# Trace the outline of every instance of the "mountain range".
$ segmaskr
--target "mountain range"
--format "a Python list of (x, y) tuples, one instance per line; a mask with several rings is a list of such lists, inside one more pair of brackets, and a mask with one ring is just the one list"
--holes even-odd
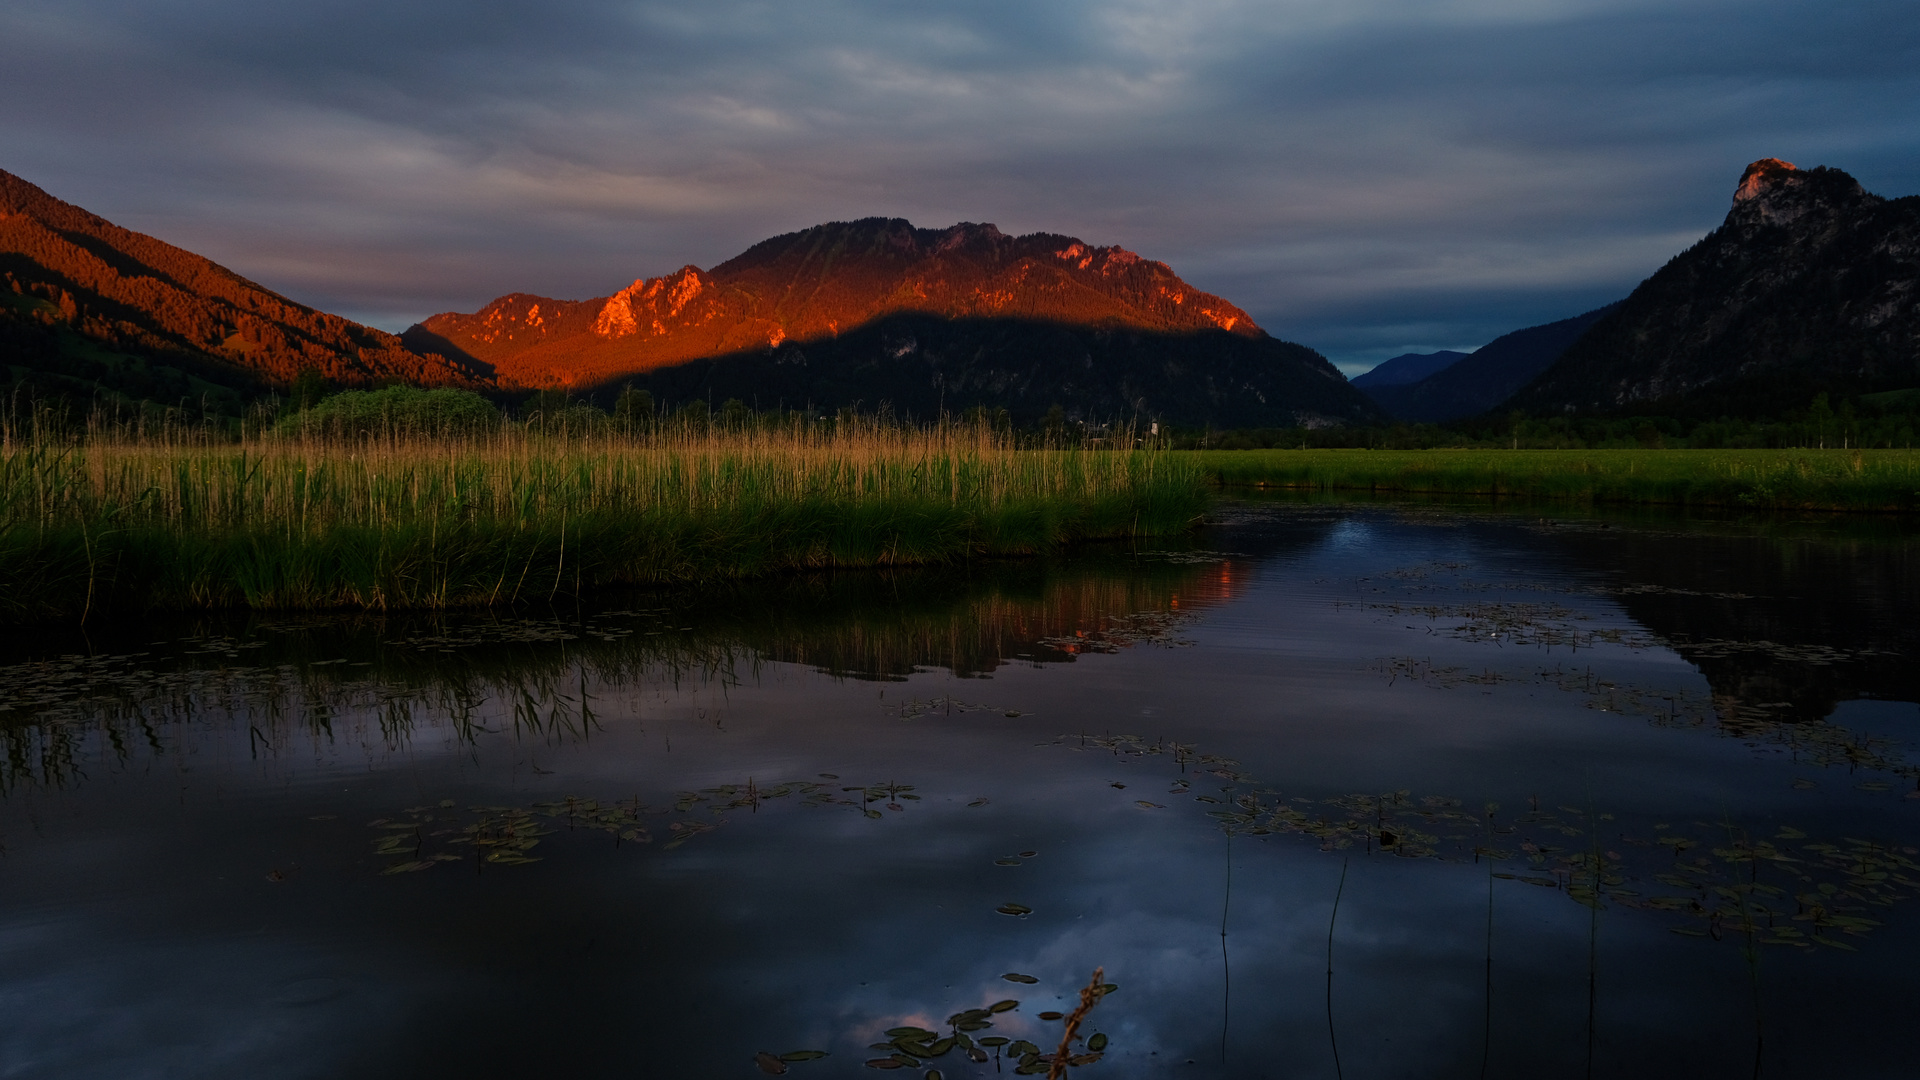
[(708, 271), (690, 265), (663, 277), (637, 280), (613, 295), (575, 302), (522, 294), (501, 297), (472, 314), (436, 314), (402, 335), (409, 346), (463, 363), (485, 363), (516, 385), (582, 391), (632, 384), (663, 401), (737, 398), (766, 408), (886, 403), (920, 417), (977, 406), (1008, 409), (1017, 419), (1034, 419), (1058, 405), (1070, 418), (1136, 417), (1217, 426), (1319, 426), (1381, 419), (1381, 414), (1316, 351), (1268, 336), (1240, 307), (1184, 283), (1166, 264), (1053, 233), (1008, 236), (990, 224), (961, 223), (941, 230), (918, 229), (902, 219), (873, 218), (822, 225), (766, 240)]
[(469, 314), (441, 313), (396, 336), (296, 303), (200, 256), (114, 224), (0, 171), (0, 389), (17, 399), (208, 401), (229, 412), (310, 372), (337, 386), (452, 385), (506, 398), (541, 388), (603, 396), (626, 385), (648, 390), (661, 405), (736, 398), (762, 408), (892, 408), (919, 417), (985, 406), (1028, 423), (1054, 411), (1085, 420), (1125, 418), (1228, 428), (1455, 420), (1514, 408), (1539, 415), (1663, 412), (1675, 416), (1775, 416), (1820, 392), (1853, 395), (1920, 387), (1920, 197), (1881, 199), (1844, 172), (1765, 159), (1746, 168), (1724, 223), (1609, 307), (1504, 335), (1473, 353), (1406, 354), (1349, 383), (1315, 350), (1270, 336), (1245, 311), (1134, 252), (1046, 232), (1013, 237), (986, 223), (922, 230), (893, 217), (831, 223), (768, 239), (707, 271), (691, 266), (584, 301), (510, 293)]
[(1418, 382), (1446, 369), (1470, 354), (1449, 350), (1443, 350), (1430, 353), (1407, 353), (1393, 357), (1350, 379), (1351, 384), (1364, 391), (1379, 387), (1402, 386)]
[(1617, 307), (1616, 303), (1567, 319), (1513, 331), (1462, 357), (1427, 375), (1416, 379), (1361, 383), (1364, 375), (1353, 383), (1396, 419), (1418, 422), (1438, 423), (1478, 416), (1500, 406), (1560, 358), (1587, 329)]

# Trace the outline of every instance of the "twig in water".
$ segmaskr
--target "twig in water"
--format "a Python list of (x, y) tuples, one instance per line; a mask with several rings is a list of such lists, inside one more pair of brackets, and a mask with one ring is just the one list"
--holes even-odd
[(1097, 967), (1088, 985), (1080, 991), (1080, 1003), (1067, 1018), (1062, 1039), (1054, 1055), (1047, 1074), (1048, 1080), (1058, 1080), (1065, 1076), (1069, 1061), (1071, 1044), (1081, 1023), (1103, 996), (1104, 967)]

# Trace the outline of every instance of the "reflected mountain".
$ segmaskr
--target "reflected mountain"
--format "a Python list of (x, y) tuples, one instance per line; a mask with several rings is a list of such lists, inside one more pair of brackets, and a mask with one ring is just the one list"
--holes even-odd
[(1920, 544), (1907, 532), (1880, 522), (1862, 522), (1837, 536), (1832, 528), (1705, 526), (1681, 534), (1658, 528), (1554, 529), (1560, 546), (1617, 580), (1619, 600), (1633, 619), (1667, 641), (1707, 677), (1725, 718), (1817, 721), (1829, 716), (1840, 702), (1857, 698), (1920, 701), (1920, 628), (1913, 616), (1920, 608)]

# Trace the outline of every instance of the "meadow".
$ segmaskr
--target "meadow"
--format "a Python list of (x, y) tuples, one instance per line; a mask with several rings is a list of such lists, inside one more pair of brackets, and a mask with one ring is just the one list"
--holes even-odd
[(805, 569), (937, 563), (1038, 553), (1080, 540), (1177, 533), (1193, 526), (1209, 499), (1197, 462), (1153, 450), (1024, 449), (985, 425), (940, 424), (921, 429), (844, 417), (838, 421), (728, 430), (710, 425), (660, 425), (636, 436), (589, 428), (584, 434), (504, 421), (466, 433), (269, 428), (233, 442), (178, 429), (97, 431), (83, 438), (0, 438), (0, 616), (86, 619), (145, 609), (451, 608), (550, 600), (606, 585), (713, 581)]
[(1549, 450), (1463, 449), (1459, 450), (1273, 449), (1181, 452), (1218, 485), (1323, 491), (1491, 496), (1578, 503), (1627, 503), (1779, 510), (1891, 512), (1920, 511), (1920, 456), (1909, 450), (1711, 450), (1669, 449)]

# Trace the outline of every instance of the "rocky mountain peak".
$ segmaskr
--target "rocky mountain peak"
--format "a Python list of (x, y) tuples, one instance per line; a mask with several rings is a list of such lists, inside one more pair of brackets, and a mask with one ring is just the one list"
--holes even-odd
[(993, 223), (962, 222), (949, 227), (943, 232), (933, 248), (934, 253), (940, 254), (975, 245), (992, 245), (1009, 239)]
[(1841, 170), (1822, 167), (1801, 171), (1790, 163), (1774, 157), (1755, 161), (1747, 167), (1735, 192), (1727, 224), (1737, 226), (1790, 225), (1811, 213), (1847, 210), (1882, 200), (1867, 193), (1857, 180)]

